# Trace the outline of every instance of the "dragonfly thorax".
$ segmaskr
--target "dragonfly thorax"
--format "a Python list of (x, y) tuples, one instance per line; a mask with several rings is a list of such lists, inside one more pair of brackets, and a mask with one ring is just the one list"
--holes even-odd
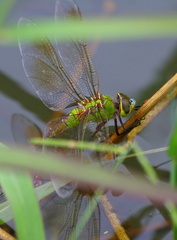
[[(82, 111), (81, 116), (82, 114), (85, 115), (88, 119), (88, 121), (95, 122), (100, 122), (104, 120), (109, 120), (113, 118), (115, 111), (115, 109), (114, 100), (110, 97), (106, 95), (101, 94), (97, 94), (89, 98), (85, 99), (81, 102), (80, 101), (78, 109), (81, 113)], [(76, 109), (71, 111), (73, 113)]]

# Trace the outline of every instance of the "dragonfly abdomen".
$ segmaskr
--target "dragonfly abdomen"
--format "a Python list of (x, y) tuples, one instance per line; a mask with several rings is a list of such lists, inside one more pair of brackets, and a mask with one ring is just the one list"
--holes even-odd
[(47, 137), (51, 138), (55, 138), (57, 136), (61, 133), (69, 128), (73, 128), (78, 126), (80, 122), (80, 120), (83, 114), (83, 110), (81, 108), (77, 108), (75, 109), (74, 109), (67, 115), (58, 122), (55, 126), (50, 129)]
[(113, 118), (114, 116), (115, 111), (115, 107), (113, 99), (110, 97), (105, 95), (99, 94), (98, 97), (92, 98), (88, 101), (79, 105), (81, 106), (71, 110), (71, 111), (67, 116), (59, 121), (49, 132), (48, 137), (52, 138), (57, 136), (61, 133), (69, 128), (73, 128), (78, 126), (82, 120), (86, 121), (87, 122), (98, 122), (107, 121)]

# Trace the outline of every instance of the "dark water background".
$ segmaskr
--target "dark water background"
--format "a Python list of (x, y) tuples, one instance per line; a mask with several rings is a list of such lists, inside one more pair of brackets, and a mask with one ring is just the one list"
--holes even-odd
[[(177, 42), (176, 38), (157, 38), (155, 39), (132, 40), (107, 42), (99, 42), (93, 58), (100, 80), (101, 92), (114, 97), (117, 92), (122, 92), (136, 99), (139, 105), (153, 94), (161, 86), (177, 72)], [(28, 117), (42, 129), (44, 129), (45, 123), (51, 116), (51, 112), (39, 100), (28, 81), (22, 68), (21, 59), (18, 46), (5, 46), (0, 46), (0, 123), (0, 141), (6, 144), (14, 143), (11, 128), (11, 118), (14, 113), (20, 113)], [(148, 199), (141, 197), (142, 198), (125, 193), (119, 197), (110, 197), (111, 202), (121, 221), (131, 228), (132, 223), (126, 222), (128, 217), (136, 217), (140, 221), (137, 225), (137, 230), (142, 225), (146, 227), (150, 225), (150, 229), (133, 239), (158, 239), (156, 233), (152, 231), (152, 227), (163, 223), (164, 219), (159, 209), (154, 208)], [(137, 137), (137, 141), (144, 150), (167, 146), (172, 127), (174, 110), (176, 103), (173, 103), (164, 110), (142, 133), (140, 137)], [(114, 16), (155, 16), (159, 14), (175, 14), (177, 10), (177, 2), (174, 0), (139, 1), (121, 0), (115, 2), (116, 8), (112, 14)], [(32, 0), (30, 1), (17, 1), (7, 18), (7, 24), (16, 24), (20, 16), (24, 16), (33, 19), (37, 17), (54, 17), (55, 0), (38, 0), (39, 1)], [(80, 7), (83, 16), (102, 16), (104, 11), (103, 6), (104, 1), (98, 0), (87, 0), (83, 1), (79, 0), (77, 2)], [(166, 153), (158, 153), (148, 157), (154, 166), (159, 164), (168, 160)], [(172, 238), (168, 228), (166, 231), (158, 232), (159, 239), (168, 240)], [(102, 227), (102, 231), (107, 230), (108, 224), (106, 218), (103, 218)], [(165, 164), (159, 169), (164, 170), (169, 170), (169, 164)], [(146, 218), (138, 218), (138, 216), (146, 216)]]

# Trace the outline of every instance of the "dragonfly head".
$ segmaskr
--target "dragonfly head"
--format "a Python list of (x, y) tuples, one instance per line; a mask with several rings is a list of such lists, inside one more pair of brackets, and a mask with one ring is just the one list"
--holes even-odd
[(116, 96), (115, 108), (119, 111), (120, 116), (125, 117), (130, 114), (133, 110), (135, 110), (136, 105), (136, 101), (132, 98), (130, 98), (124, 94), (120, 93), (119, 92)]

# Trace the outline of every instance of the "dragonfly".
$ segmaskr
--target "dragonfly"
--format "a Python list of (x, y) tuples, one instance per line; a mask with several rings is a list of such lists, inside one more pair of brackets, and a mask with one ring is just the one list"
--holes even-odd
[[(82, 121), (84, 126), (89, 122), (98, 123), (95, 132), (98, 132), (110, 119), (114, 119), (116, 124), (118, 118), (122, 126), (125, 128), (121, 118), (127, 116), (136, 109), (136, 101), (121, 93), (117, 93), (115, 101), (112, 97), (100, 93), (99, 82), (95, 67), (90, 57), (87, 45), (84, 38), (79, 36), (77, 38), (69, 34), (69, 42), (57, 43), (57, 51), (53, 46), (40, 30), (40, 29), (35, 23), (30, 20), (22, 17), (19, 21), (19, 25), (29, 29), (33, 28), (38, 36), (38, 43), (25, 44), (19, 37), (19, 46), (24, 70), (26, 75), (33, 87), (35, 91), (44, 104), (50, 109), (54, 111), (61, 111), (70, 107), (75, 107), (63, 118), (58, 120), (58, 123), (47, 132), (46, 137), (55, 137), (67, 129), (70, 128), (78, 127)], [(60, 0), (56, 1), (55, 16), (56, 21), (72, 18), (81, 19), (81, 14), (79, 8), (73, 0)]]
[[(92, 139), (96, 136), (106, 139), (109, 137), (108, 121), (114, 119), (116, 131), (118, 135), (117, 118), (126, 132), (122, 118), (127, 116), (136, 110), (136, 101), (122, 93), (117, 93), (115, 101), (112, 97), (100, 93), (100, 86), (98, 76), (94, 65), (89, 54), (88, 48), (84, 37), (80, 36), (76, 36), (68, 33), (69, 41), (63, 42), (56, 42), (56, 47), (53, 46), (48, 38), (43, 33), (38, 25), (32, 21), (26, 18), (20, 18), (18, 27), (24, 27), (29, 30), (34, 29), (38, 38), (38, 42), (25, 43), (19, 35), (19, 47), (22, 58), (22, 63), (26, 76), (37, 94), (44, 104), (50, 109), (54, 111), (62, 111), (65, 109), (72, 108), (67, 115), (51, 121), (47, 124), (44, 135), (45, 138), (62, 138), (69, 134), (69, 139), (83, 140)], [(48, 222), (49, 235), (57, 235), (56, 239), (68, 239), (68, 235), (75, 226), (78, 218), (81, 213), (81, 207), (87, 198), (81, 197), (76, 188), (67, 183), (63, 188), (56, 187), (56, 194), (53, 198), (52, 203), (47, 201), (44, 208), (46, 213), (46, 216), (57, 214), (56, 208), (63, 204), (63, 210), (70, 223), (69, 224), (61, 218), (60, 224), (64, 227), (54, 233), (53, 223)], [(80, 10), (74, 0), (57, 0), (55, 8), (55, 18), (56, 22), (60, 20), (73, 19), (81, 20), (81, 15)], [(93, 231), (87, 231), (85, 236), (78, 239), (92, 239), (93, 236), (98, 236), (98, 224), (94, 223), (99, 211), (96, 209), (90, 221)], [(73, 151), (80, 157), (81, 151)], [(58, 184), (56, 179), (53, 179), (54, 186)], [(71, 207), (76, 210), (71, 211)]]

